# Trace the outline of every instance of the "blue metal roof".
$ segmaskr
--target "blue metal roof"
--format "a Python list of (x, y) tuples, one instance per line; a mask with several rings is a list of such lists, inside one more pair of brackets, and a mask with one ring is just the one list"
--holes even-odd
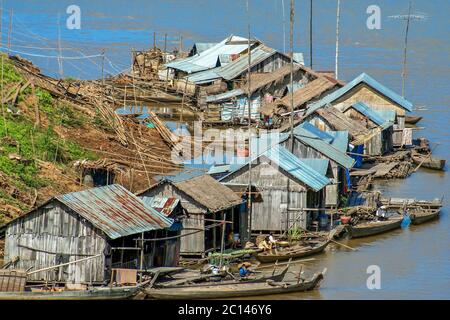
[(147, 206), (136, 196), (120, 185), (114, 184), (106, 186), (89, 189), (57, 196), (54, 198), (56, 199), (83, 217), (96, 227), (104, 232), (109, 238), (114, 239), (138, 233), (154, 230), (158, 230), (170, 227), (173, 221), (152, 208)]
[(315, 134), (304, 128), (306, 126), (305, 122), (295, 128), (294, 131), (296, 138), (318, 151), (330, 159), (336, 162), (343, 167), (348, 169), (352, 167), (355, 161), (345, 153), (341, 151), (337, 148), (331, 144), (325, 141)]
[(319, 137), (323, 140), (327, 142), (340, 151), (344, 153), (347, 151), (348, 143), (348, 131), (330, 131), (326, 132), (321, 130), (313, 125), (309, 122), (305, 122), (300, 125), (313, 134)]
[(310, 166), (298, 158), (284, 147), (280, 145), (276, 145), (266, 151), (263, 155), (267, 156), (271, 161), (275, 163), (285, 171), (300, 181), (308, 186), (312, 189), (316, 191), (320, 190), (330, 183), (330, 180), (324, 175), (320, 173), (315, 170)]
[(352, 108), (359, 112), (379, 126), (380, 126), (386, 122), (386, 120), (379, 114), (372, 109), (366, 104), (362, 102), (358, 102), (348, 107), (345, 110)]
[(375, 112), (381, 116), (385, 121), (388, 121), (394, 123), (395, 121), (396, 114), (394, 110), (386, 109), (382, 109), (380, 110), (375, 110)]
[(413, 107), (412, 103), (408, 101), (393, 91), (383, 85), (365, 73), (363, 73), (357, 77), (343, 87), (333, 92), (317, 102), (311, 105), (307, 110), (306, 115), (309, 115), (315, 111), (334, 101), (342, 96), (361, 83), (365, 83), (366, 84), (387, 97), (404, 109), (411, 112)]
[(327, 170), (328, 170), (329, 160), (327, 159), (307, 158), (300, 158), (300, 160), (304, 163), (309, 166), (317, 172), (323, 175), (324, 176), (326, 176)]
[(332, 140), (331, 145), (340, 151), (344, 153), (346, 153), (348, 148), (348, 142), (349, 144), (348, 138), (349, 134), (348, 131), (334, 131), (330, 132), (327, 132), (334, 137), (333, 142)]
[[(256, 138), (252, 139), (252, 161), (264, 155), (277, 165), (300, 181), (316, 191), (320, 190), (330, 182), (328, 178), (323, 174), (324, 168), (328, 166), (328, 159), (316, 159), (320, 161), (308, 160), (309, 164), (296, 156), (280, 144), (281, 142), (286, 140), (290, 135), (283, 133), (278, 136), (267, 134), (260, 138)], [(231, 165), (230, 168), (229, 173), (218, 180), (220, 181), (224, 179), (224, 178), (248, 165), (250, 158), (247, 158), (245, 163)], [(309, 165), (310, 164), (320, 171), (317, 171)]]
[(210, 48), (211, 48), (218, 44), (216, 43), (195, 43), (193, 47), (195, 47), (196, 51), (196, 53), (200, 54)]

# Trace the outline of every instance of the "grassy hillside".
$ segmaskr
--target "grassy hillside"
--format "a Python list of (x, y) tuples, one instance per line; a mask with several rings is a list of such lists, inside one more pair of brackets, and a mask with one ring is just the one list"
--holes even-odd
[[(37, 201), (42, 200), (56, 192), (76, 189), (76, 178), (69, 165), (73, 160), (82, 159), (95, 159), (96, 155), (85, 150), (73, 140), (62, 138), (59, 132), (65, 129), (80, 128), (87, 122), (86, 116), (58, 102), (47, 92), (41, 89), (28, 86), (18, 94), (14, 104), (10, 103), (3, 103), (0, 112), (0, 225), (22, 212), (27, 210)], [(3, 101), (16, 94), (18, 85), (26, 82), (5, 56), (3, 62), (3, 82), (0, 77)]]

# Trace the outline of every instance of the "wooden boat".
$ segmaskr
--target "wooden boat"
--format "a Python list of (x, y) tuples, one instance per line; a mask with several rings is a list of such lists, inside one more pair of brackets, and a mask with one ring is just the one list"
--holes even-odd
[(429, 155), (422, 154), (415, 152), (411, 153), (411, 157), (414, 163), (419, 165), (420, 163), (422, 168), (423, 167), (435, 170), (443, 170), (445, 166), (446, 160), (444, 159), (435, 158)]
[(326, 269), (324, 271), (316, 274), (310, 279), (308, 280), (298, 282), (279, 282), (269, 281), (261, 283), (243, 283), (218, 286), (183, 287), (179, 288), (149, 288), (145, 289), (145, 293), (150, 297), (156, 299), (213, 299), (230, 298), (267, 295), (282, 294), (296, 292), (302, 292), (312, 290), (318, 287), (323, 279)]
[(306, 241), (302, 244), (296, 245), (292, 247), (280, 249), (274, 249), (257, 254), (256, 258), (262, 263), (270, 263), (278, 261), (301, 258), (320, 253), (325, 250), (330, 241), (329, 238), (325, 240), (314, 240)]
[(267, 281), (281, 282), (284, 278), (290, 266), (287, 266), (280, 272), (276, 274), (271, 274), (270, 276), (260, 275), (251, 276), (247, 278), (241, 278), (238, 276), (231, 275), (234, 279), (215, 281), (209, 281), (213, 276), (208, 274), (208, 277), (203, 277), (187, 279), (183, 279), (161, 283), (157, 283), (153, 286), (156, 288), (170, 288), (189, 287), (212, 286), (217, 286), (238, 284), (247, 283), (263, 283)]
[(85, 290), (76, 290), (54, 291), (34, 291), (12, 292), (0, 292), (0, 300), (118, 300), (131, 299), (142, 290), (142, 286), (138, 285), (138, 286), (107, 287), (92, 288)]
[(350, 227), (349, 232), (350, 230), (350, 238), (357, 238), (370, 236), (390, 231), (401, 227), (401, 224), (403, 220), (403, 216), (399, 216), (397, 217), (389, 217), (389, 219), (384, 221), (372, 221), (359, 223)]
[(385, 205), (389, 207), (389, 208), (400, 209), (406, 206), (407, 207), (418, 206), (424, 208), (436, 209), (440, 209), (443, 205), (443, 199), (425, 200), (419, 200), (411, 198), (410, 199), (406, 198), (381, 198), (381, 201), (382, 205)]
[(435, 219), (439, 217), (440, 209), (427, 209), (418, 208), (411, 210), (409, 215), (411, 220), (411, 224), (416, 225)]
[(410, 124), (415, 124), (419, 122), (422, 118), (421, 116), (405, 116), (405, 123)]

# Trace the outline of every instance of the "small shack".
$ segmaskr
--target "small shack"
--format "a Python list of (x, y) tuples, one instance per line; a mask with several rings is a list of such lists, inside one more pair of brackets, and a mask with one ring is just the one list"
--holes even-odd
[[(349, 188), (348, 177), (349, 173), (348, 170), (354, 166), (354, 160), (346, 154), (348, 147), (348, 137), (349, 135), (347, 130), (339, 131), (323, 131), (307, 122), (305, 122), (294, 128), (294, 141), (293, 152), (296, 156), (302, 158), (329, 159), (330, 165), (332, 183), (326, 186), (325, 191), (325, 206), (335, 208), (339, 205), (341, 195), (346, 194)], [(286, 148), (290, 148), (291, 142), (289, 135), (282, 143)]]
[[(365, 73), (363, 73), (341, 88), (326, 96), (311, 107), (309, 111), (311, 113), (318, 109), (330, 104), (341, 111), (345, 110), (347, 107), (359, 102), (364, 102), (375, 110), (380, 111), (391, 110), (395, 112), (395, 121), (393, 127), (393, 146), (398, 147), (405, 143), (404, 136), (405, 126), (405, 116), (407, 112), (411, 112), (413, 107), (412, 103), (408, 101), (393, 91), (383, 85)], [(408, 129), (406, 129), (405, 136), (410, 136)]]
[(180, 255), (185, 256), (204, 256), (209, 252), (220, 250), (223, 235), (222, 220), (232, 221), (226, 224), (225, 235), (234, 234), (239, 234), (240, 238), (245, 240), (245, 221), (247, 221), (247, 214), (243, 205), (242, 207), (242, 199), (231, 190), (208, 175), (204, 175), (190, 177), (184, 180), (179, 180), (171, 181), (167, 177), (138, 195), (142, 197), (169, 197), (179, 199), (185, 215), (182, 220), (183, 226), (181, 236)]
[(387, 110), (382, 113), (371, 108), (366, 104), (362, 102), (358, 102), (345, 108), (343, 112), (350, 118), (365, 124), (366, 128), (371, 131), (370, 138), (365, 141), (364, 146), (364, 153), (370, 155), (382, 155), (393, 150), (393, 122), (395, 118), (395, 112), (391, 110)]
[[(307, 229), (312, 219), (312, 214), (319, 214), (319, 209), (324, 207), (324, 188), (331, 182), (326, 175), (328, 167), (328, 161), (299, 159), (284, 147), (274, 142), (263, 141), (257, 144), (261, 147), (257, 152), (252, 146), (251, 179), (251, 185), (256, 189), (252, 191), (252, 205), (251, 230), (253, 234), (273, 232), (280, 233), (296, 225)], [(249, 159), (240, 168), (221, 178), (220, 182), (231, 187), (240, 185), (247, 188), (249, 181)]]
[[(29, 281), (84, 284), (110, 282), (112, 268), (124, 268), (141, 269), (154, 265), (153, 261), (150, 261), (152, 246), (142, 244), (135, 239), (141, 237), (154, 238), (154, 232), (170, 228), (173, 221), (150, 207), (146, 206), (138, 197), (119, 185), (110, 185), (56, 196), (35, 209), (13, 220), (6, 225), (5, 242), (5, 261), (17, 260), (13, 267), (17, 269), (36, 271), (46, 269), (29, 276)], [(64, 265), (57, 268), (50, 268), (58, 265)]]

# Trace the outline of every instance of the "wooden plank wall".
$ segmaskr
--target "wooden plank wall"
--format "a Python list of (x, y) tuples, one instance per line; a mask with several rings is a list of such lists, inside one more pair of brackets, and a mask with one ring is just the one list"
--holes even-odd
[[(252, 170), (252, 184), (256, 186), (262, 197), (262, 201), (253, 202), (252, 209), (252, 231), (278, 231), (284, 229), (286, 222), (287, 192), (287, 182), (289, 178), (275, 168), (264, 158), (261, 158)], [(290, 179), (290, 208), (302, 208), (306, 207), (306, 188), (294, 181)], [(248, 165), (234, 174), (227, 178), (225, 182), (235, 183), (239, 184), (248, 183)], [(303, 212), (291, 213), (291, 219), (297, 219), (301, 214), (303, 219), (299, 219), (304, 227), (306, 227), (306, 214)]]
[[(105, 247), (106, 241), (97, 229), (80, 217), (73, 213), (65, 206), (55, 200), (30, 214), (11, 223), (8, 227), (6, 233), (5, 253), (6, 261), (18, 255), (20, 259), (16, 268), (25, 270), (31, 267), (36, 270), (102, 253)], [(83, 262), (74, 264), (61, 268), (34, 274), (30, 276), (30, 280), (58, 281), (78, 283), (101, 282), (104, 276), (104, 256)]]

